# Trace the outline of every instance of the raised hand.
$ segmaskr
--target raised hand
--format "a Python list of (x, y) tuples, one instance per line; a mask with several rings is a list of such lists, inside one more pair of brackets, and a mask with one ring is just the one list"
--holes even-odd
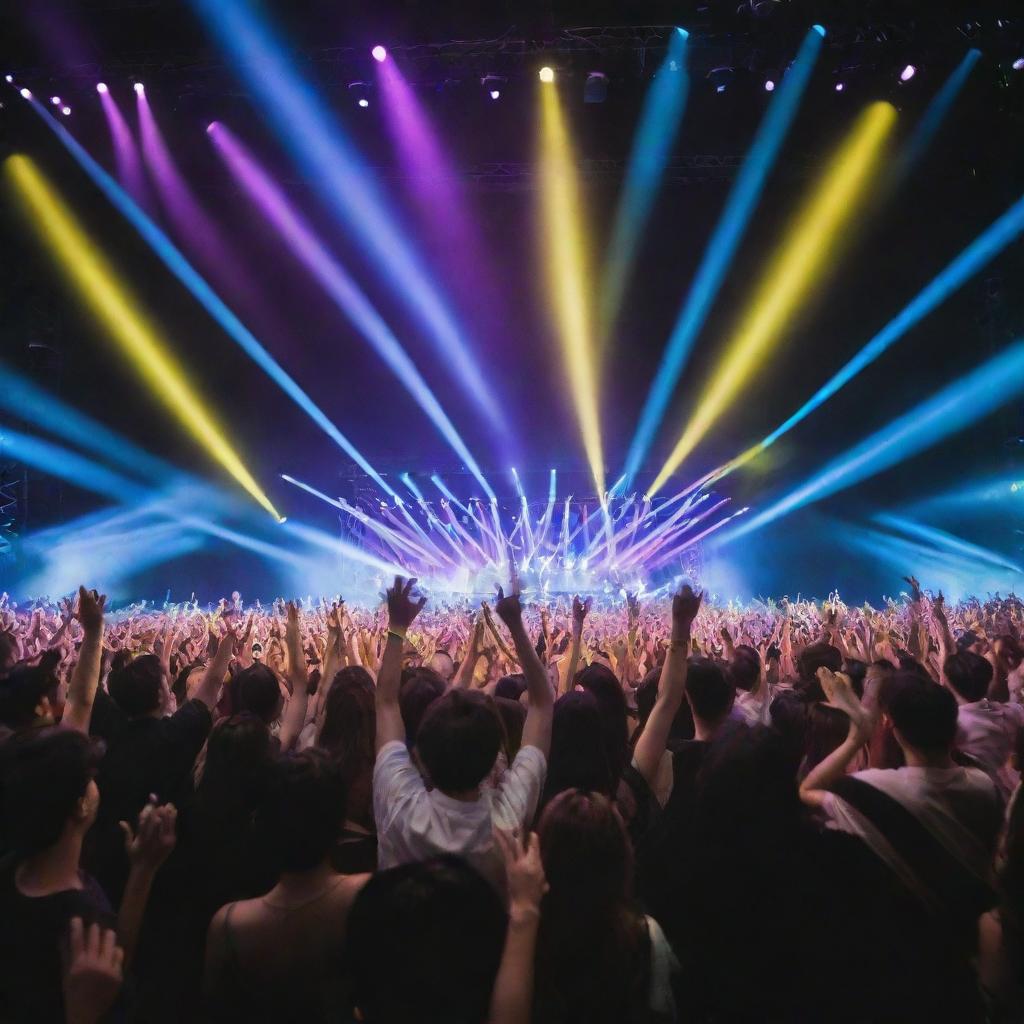
[(679, 591), (673, 595), (672, 604), (672, 611), (673, 625), (689, 630), (699, 611), (703, 597), (703, 593), (699, 591), (695, 592), (688, 584), (683, 584)]
[(589, 597), (582, 601), (578, 594), (573, 597), (572, 612), (573, 628), (578, 632), (582, 632), (584, 622), (591, 609), (593, 598)]
[(853, 690), (851, 678), (843, 673), (836, 673), (825, 667), (820, 667), (817, 671), (817, 677), (826, 696), (828, 705), (844, 712), (849, 718), (852, 724), (863, 734), (870, 733), (873, 723), (868, 710), (861, 704)]
[(387, 591), (386, 597), (389, 616), (389, 627), (394, 630), (402, 632), (406, 631), (426, 604), (426, 596), (421, 596), (417, 602), (411, 596), (413, 588), (417, 582), (417, 578), (411, 578), (407, 580), (400, 576), (396, 576), (394, 585)]
[(94, 1024), (104, 1018), (116, 999), (123, 981), (124, 950), (118, 945), (116, 932), (112, 929), (102, 929), (96, 922), (86, 928), (81, 917), (72, 917), (69, 928), (69, 954), (65, 968), (63, 984), (66, 1019), (69, 1024)]
[(495, 843), (501, 852), (505, 865), (511, 913), (521, 912), (539, 913), (543, 897), (549, 890), (541, 861), (538, 836), (529, 831), (523, 843), (516, 834), (495, 828), (494, 833)]
[(80, 586), (75, 617), (80, 623), (86, 632), (99, 632), (103, 626), (105, 604), (107, 599), (106, 595), (100, 595), (94, 590), (88, 591), (84, 586)]
[(911, 587), (911, 599), (912, 603), (916, 603), (920, 601), (922, 595), (919, 582), (916, 577), (909, 575), (901, 578)]
[(520, 595), (516, 586), (516, 581), (513, 577), (510, 594), (506, 595), (500, 585), (497, 590), (494, 610), (510, 629), (515, 625), (522, 623), (522, 608)]
[(150, 799), (139, 814), (137, 829), (133, 830), (128, 822), (121, 821), (120, 826), (125, 836), (125, 850), (132, 864), (155, 872), (171, 853), (176, 843), (176, 809), (173, 804), (158, 805), (155, 796), (151, 795)]

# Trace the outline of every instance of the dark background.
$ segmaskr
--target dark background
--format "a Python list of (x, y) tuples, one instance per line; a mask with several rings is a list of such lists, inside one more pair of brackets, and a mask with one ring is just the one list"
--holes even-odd
[[(545, 292), (535, 219), (536, 67), (555, 64), (579, 157), (596, 276), (622, 174), (597, 162), (627, 158), (643, 95), (664, 51), (665, 26), (689, 27), (690, 94), (675, 157), (717, 156), (722, 166), (701, 173), (675, 170), (660, 190), (605, 369), (601, 419), (610, 480), (617, 475), (668, 333), (770, 94), (762, 86), (792, 59), (809, 24), (822, 22), (830, 33), (796, 121), (686, 370), (648, 464), (653, 474), (666, 456), (766, 258), (821, 163), (867, 101), (887, 98), (900, 112), (897, 143), (907, 138), (928, 101), (971, 45), (984, 54), (925, 158), (898, 192), (866, 208), (772, 357), (679, 473), (690, 480), (748, 446), (784, 419), (962, 249), (1024, 192), (1024, 74), (1009, 67), (1024, 51), (1024, 19), (1015, 3), (511, 3), (266, 3), (300, 66), (333, 104), (340, 124), (379, 173), (411, 236), (424, 248), (512, 420), (527, 490), (544, 497), (549, 465), (581, 472), (585, 466)], [(457, 473), (454, 456), (394, 378), (239, 194), (203, 134), (209, 120), (222, 119), (274, 171), (388, 318), (497, 488), (507, 488), (507, 453), (492, 445), (454, 377), (302, 179), (186, 3), (34, 2), (2, 6), (0, 68), (41, 96), (57, 93), (74, 108), (66, 126), (106, 168), (113, 170), (112, 144), (94, 85), (103, 79), (134, 129), (133, 79), (143, 80), (157, 121), (186, 178), (227, 235), (258, 303), (211, 282), (273, 354), (372, 461), (386, 471)], [(230, 436), (282, 512), (334, 530), (332, 512), (274, 478), (283, 471), (337, 494), (346, 458), (208, 318), (100, 195), (13, 89), (1, 81), (0, 156), (25, 151), (50, 175), (165, 328), (192, 377), (230, 425)], [(837, 454), (1024, 334), (1024, 246), (1018, 241), (822, 409), (720, 489), (740, 503), (763, 507)], [(824, 593), (835, 584), (857, 599), (897, 587), (893, 567), (841, 546), (843, 527), (982, 475), (1023, 474), (1020, 407), (1011, 405), (949, 441), (805, 512), (794, 514), (732, 549), (722, 593)], [(84, 316), (6, 195), (0, 225), (0, 348), (7, 363), (30, 371), (64, 399), (182, 467), (217, 479), (218, 471), (139, 384), (110, 341)], [(488, 245), (488, 268), (500, 285), (498, 301), (485, 303), (445, 275), (444, 240), (425, 236), (390, 146), (378, 96), (366, 111), (354, 107), (347, 83), (375, 77), (367, 50), (385, 42), (436, 121)], [(148, 595), (200, 576), (214, 592), (254, 578), (256, 589), (273, 585), (273, 575), (235, 552), (205, 552), (139, 577), (134, 585)], [(97, 498), (34, 475), (28, 531), (96, 508)], [(1011, 506), (942, 526), (1017, 558), (1022, 522)], [(583, 81), (591, 69), (610, 75), (607, 102), (583, 104)], [(718, 65), (736, 69), (727, 92), (717, 95), (704, 75)], [(478, 79), (488, 72), (506, 77), (501, 102), (490, 102)], [(479, 175), (483, 162), (513, 164), (511, 185)], [(910, 61), (920, 68), (912, 82), (898, 85), (898, 70)], [(567, 28), (612, 27), (571, 36)]]

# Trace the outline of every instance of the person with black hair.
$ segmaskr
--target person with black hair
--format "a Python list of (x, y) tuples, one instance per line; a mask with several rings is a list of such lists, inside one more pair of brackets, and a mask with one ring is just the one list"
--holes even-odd
[(430, 705), (416, 733), (415, 754), (420, 773), (405, 744), (406, 729), (399, 705), (400, 660), (406, 632), (426, 601), (409, 596), (416, 581), (399, 578), (388, 592), (389, 630), (376, 691), (377, 756), (374, 774), (374, 803), (380, 867), (385, 868), (442, 853), (458, 853), (500, 889), (504, 883), (504, 867), (493, 837), (493, 828), (522, 829), (534, 815), (544, 782), (552, 727), (553, 694), (544, 669), (524, 627), (518, 593), (506, 595), (499, 589), (496, 611), (508, 627), (528, 683), (529, 705), (519, 752), (496, 786), (484, 785), (498, 758), (504, 735), (502, 721), (488, 697), (471, 690), (453, 689)]
[(947, 656), (942, 667), (942, 677), (952, 692), (958, 706), (957, 721), (957, 747), (976, 761), (992, 778), (1004, 800), (1008, 799), (1020, 781), (1020, 775), (1009, 763), (1019, 733), (1024, 725), (1024, 705), (990, 700), (988, 695), (994, 672), (990, 661), (967, 648)]
[(676, 1016), (670, 978), (679, 966), (656, 920), (640, 912), (633, 901), (633, 852), (626, 828), (613, 803), (603, 795), (574, 789), (562, 792), (545, 809), (538, 826), (541, 859), (549, 888), (541, 903), (535, 965), (534, 1024), (563, 1024), (574, 1020), (591, 1024), (670, 1021)]
[(354, 1002), (365, 1024), (486, 1024), (506, 934), (506, 915), (496, 889), (461, 858), (450, 854), (383, 870), (372, 876), (356, 897), (348, 919), (348, 944), (355, 983)]
[(3, 830), (12, 851), (0, 874), (0, 1019), (7, 1021), (63, 1021), (60, 952), (73, 917), (106, 928), (117, 927), (127, 965), (134, 952), (155, 874), (174, 846), (176, 811), (173, 805), (146, 804), (139, 816), (137, 833), (121, 821), (122, 842), (130, 867), (118, 916), (97, 881), (80, 867), (83, 842), (96, 817), (101, 801), (96, 779), (97, 766), (103, 755), (103, 744), (69, 728), (45, 728), (11, 741), (4, 750)]
[(800, 795), (806, 804), (821, 809), (833, 826), (857, 836), (887, 865), (948, 932), (951, 941), (972, 948), (977, 917), (992, 901), (989, 872), (1001, 823), (1002, 804), (994, 784), (983, 770), (958, 766), (952, 756), (957, 729), (957, 704), (947, 689), (911, 674), (892, 686), (887, 711), (907, 764), (897, 769), (869, 769), (847, 776), (847, 768), (863, 746), (869, 743), (877, 723), (877, 692), (882, 678), (874, 668), (868, 672), (863, 703), (857, 699), (847, 676), (820, 668), (818, 677), (831, 705), (843, 711), (850, 721), (847, 739), (811, 771), (801, 784)]
[(222, 906), (210, 924), (206, 950), (205, 988), (210, 1016), (219, 1021), (275, 1022), (297, 1020), (313, 1023), (343, 1020), (351, 1008), (351, 977), (345, 952), (347, 923), (354, 900), (369, 876), (339, 874), (329, 861), (346, 813), (345, 783), (338, 765), (325, 751), (309, 749), (300, 753), (284, 755), (274, 767), (269, 789), (259, 813), (261, 833), (266, 836), (280, 874), (276, 885), (262, 896)]
[(194, 697), (169, 716), (169, 680), (161, 660), (155, 655), (140, 655), (109, 674), (107, 682), (108, 695), (98, 691), (90, 731), (107, 741), (107, 752), (100, 766), (98, 782), (105, 797), (87, 851), (87, 862), (116, 906), (119, 902), (128, 867), (120, 840), (119, 821), (134, 820), (153, 794), (162, 800), (179, 803), (191, 786), (190, 771), (212, 728), (212, 713), (234, 648), (231, 634), (221, 640), (216, 655), (210, 660)]

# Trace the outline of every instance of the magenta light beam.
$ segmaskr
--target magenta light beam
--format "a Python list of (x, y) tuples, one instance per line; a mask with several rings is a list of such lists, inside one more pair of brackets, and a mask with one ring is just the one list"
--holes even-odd
[[(441, 144), (435, 127), (393, 58), (380, 62), (376, 69), (386, 123), (401, 164), (412, 183), (411, 194), (429, 237), (445, 241), (440, 253), (447, 264), (450, 278), (460, 282), (460, 294), (474, 298), (478, 308), (493, 307), (499, 298), (493, 277), (487, 271), (486, 248), (459, 184), (459, 175)], [(501, 316), (494, 316), (491, 321), (498, 323)]]
[(480, 484), (490, 499), (494, 494), (470, 451), (415, 365), (380, 314), (356, 283), (332, 256), (310, 227), (230, 130), (217, 121), (208, 128), (207, 133), (232, 173), (264, 215), (288, 244), (296, 258), (310, 271), (338, 307), (357, 328), (403, 384)]
[(122, 185), (139, 205), (151, 210), (152, 202), (138, 148), (129, 126), (112, 95), (104, 84), (100, 83), (97, 88), (113, 142), (116, 176)]
[(216, 275), (232, 296), (254, 312), (262, 323), (272, 323), (276, 319), (244, 270), (222, 231), (202, 207), (184, 178), (166, 144), (141, 83), (136, 83), (137, 107), (142, 155), (151, 179), (155, 184), (161, 205), (180, 238), (185, 241), (194, 256), (208, 274)]

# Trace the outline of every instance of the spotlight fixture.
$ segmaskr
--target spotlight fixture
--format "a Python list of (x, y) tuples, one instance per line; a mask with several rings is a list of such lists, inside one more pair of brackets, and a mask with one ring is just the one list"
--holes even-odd
[(14, 79), (12, 74), (6, 74), (5, 76), (5, 80), (8, 84), (13, 83)]
[(51, 104), (55, 106), (61, 106), (61, 100), (58, 95), (52, 95), (50, 99)]
[(26, 99), (31, 99), (32, 95), (28, 88), (23, 88), (19, 91), (21, 96)]
[(141, 95), (145, 92), (145, 88), (143, 82), (135, 82), (133, 87), (136, 94)]
[(732, 67), (722, 66), (713, 69), (709, 71), (706, 77), (717, 93), (724, 93), (735, 77), (735, 72)]
[(539, 78), (541, 82), (547, 83), (551, 83), (554, 81), (555, 75), (554, 69), (548, 66), (544, 66), (539, 71)]
[(367, 108), (369, 105), (369, 86), (366, 82), (360, 81), (355, 81), (350, 83), (348, 87), (350, 94), (355, 100), (357, 105), (361, 108)]
[(764, 86), (765, 91), (770, 92), (774, 91), (775, 87), (775, 81), (769, 78), (765, 81)]
[(494, 75), (485, 75), (480, 81), (482, 87), (488, 94), (491, 100), (497, 100), (500, 98), (502, 89), (507, 82), (506, 78)]
[(102, 82), (97, 82), (96, 86), (97, 93), (104, 94), (108, 92), (108, 87), (106, 83)]
[(372, 47), (371, 54), (374, 60), (381, 63), (385, 61), (387, 57), (387, 49), (382, 45), (379, 44)]
[(584, 87), (584, 104), (597, 104), (602, 103), (607, 99), (608, 85), (608, 79), (605, 73), (597, 71), (593, 71), (588, 74)]
[(72, 111), (70, 106), (66, 105), (61, 107), (61, 114), (64, 116), (70, 116)]
[(916, 65), (911, 64), (907, 64), (900, 73), (899, 77), (901, 82), (908, 82), (913, 78), (917, 71)]
[[(1012, 62), (1012, 66), (1013, 70), (1018, 71), (1024, 70), (1024, 56), (1019, 57)], [(11, 78), (12, 77), (8, 76), (7, 80), (11, 82)]]
[(845, 89), (844, 82), (840, 81), (835, 84), (835, 92), (841, 92)]

